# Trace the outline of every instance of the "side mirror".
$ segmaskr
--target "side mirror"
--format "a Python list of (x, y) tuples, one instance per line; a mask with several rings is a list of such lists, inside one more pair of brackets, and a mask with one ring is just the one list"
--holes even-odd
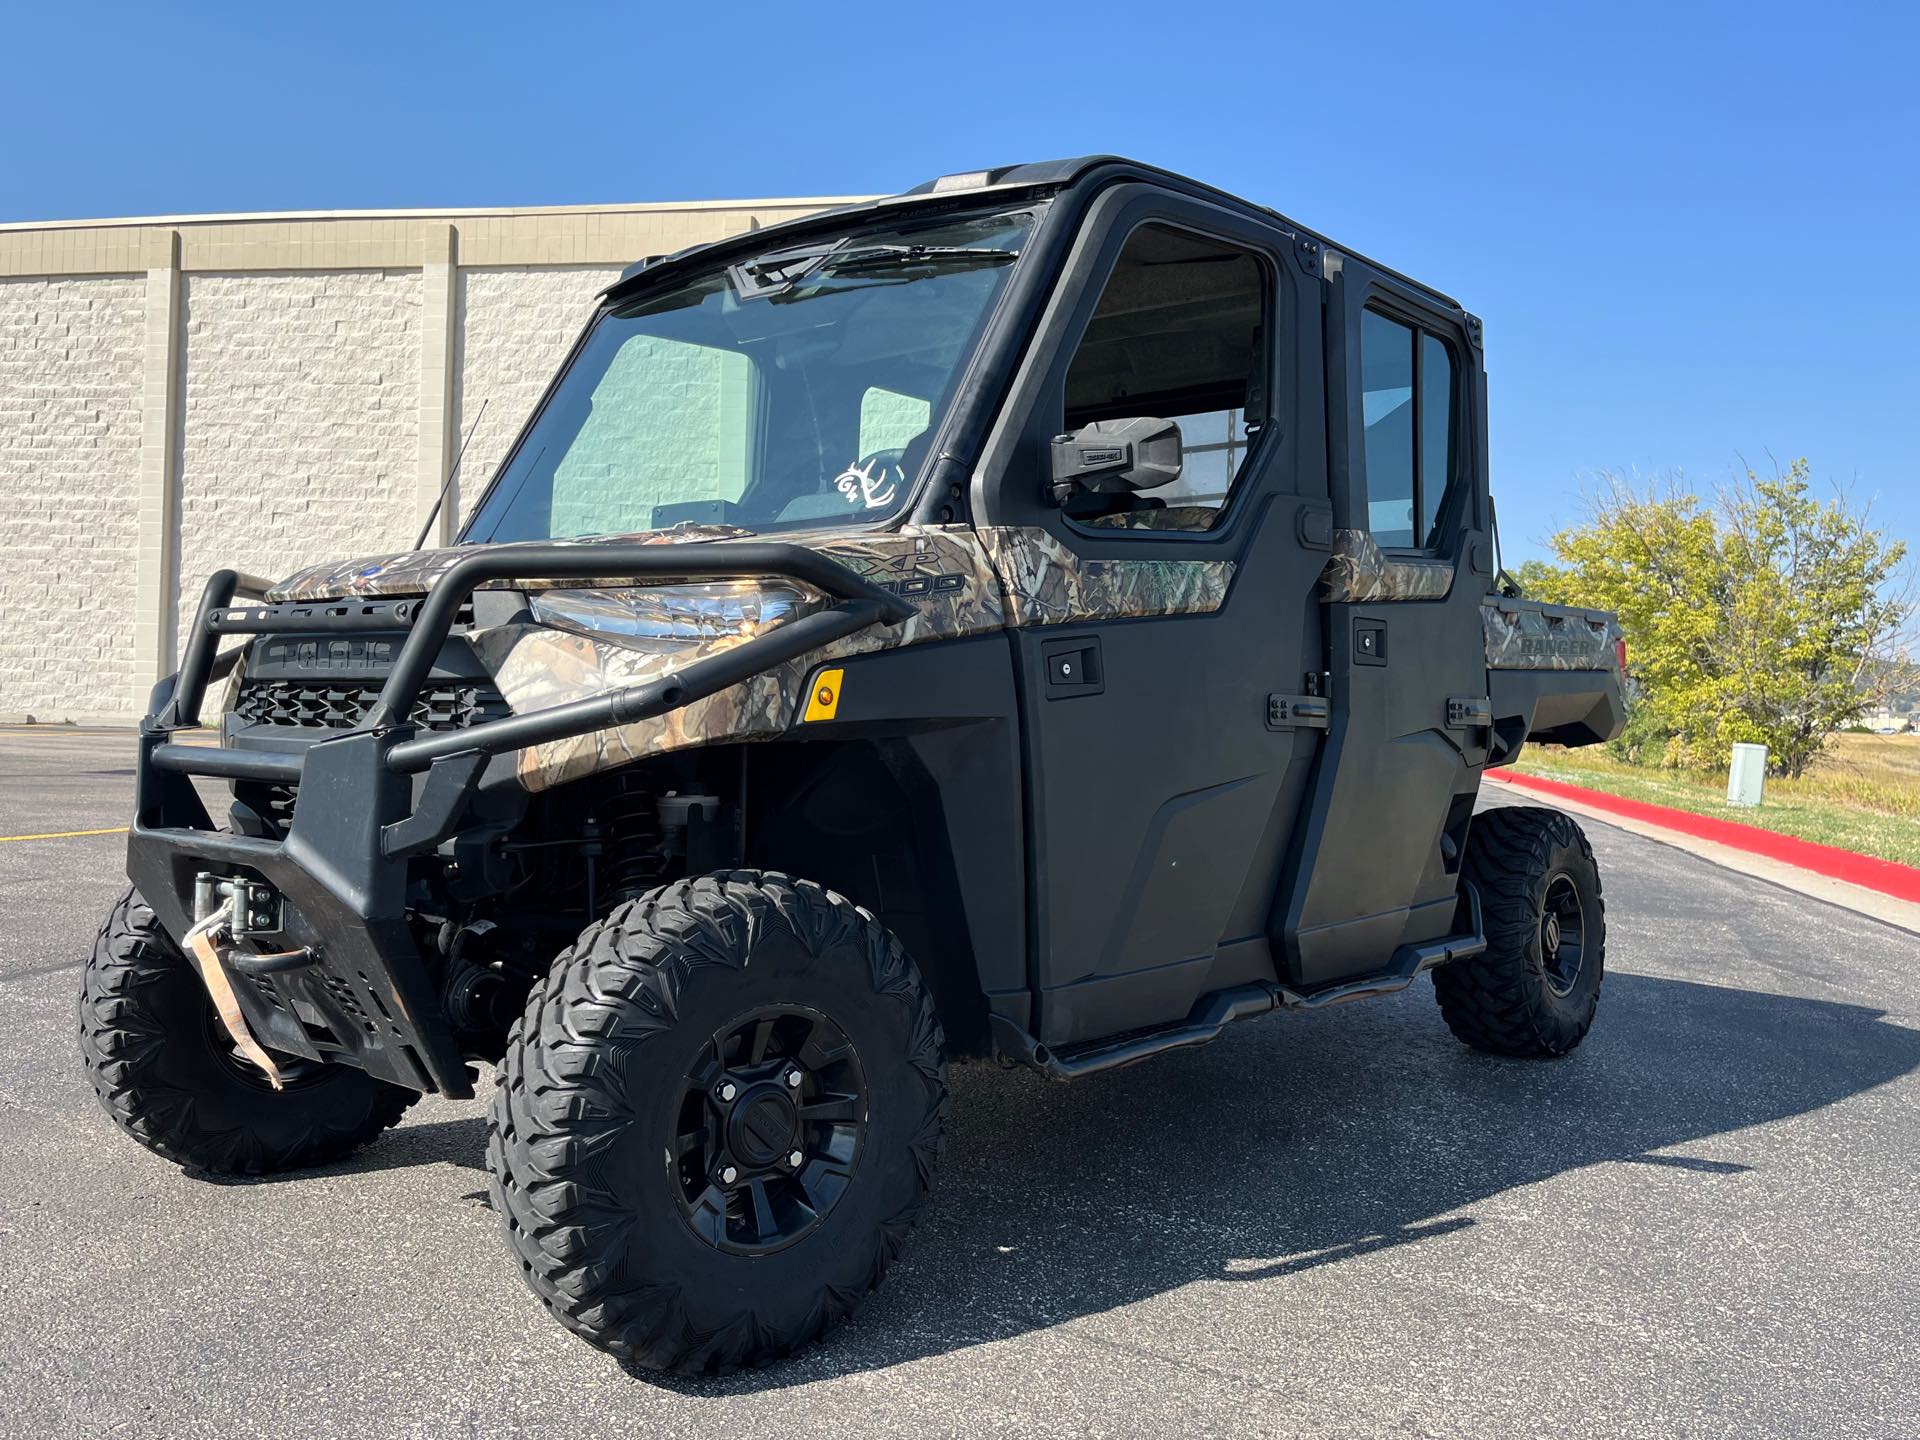
[(1144, 417), (1096, 422), (1052, 440), (1052, 492), (1057, 502), (1063, 502), (1078, 490), (1112, 494), (1156, 488), (1178, 480), (1182, 467), (1182, 438), (1177, 422)]

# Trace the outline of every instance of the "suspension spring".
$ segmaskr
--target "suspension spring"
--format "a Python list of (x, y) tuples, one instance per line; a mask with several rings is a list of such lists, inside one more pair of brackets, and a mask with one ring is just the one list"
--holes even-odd
[(622, 769), (606, 776), (607, 788), (596, 809), (606, 838), (602, 888), (605, 905), (617, 904), (655, 886), (665, 871), (667, 861), (655, 794), (638, 776)]

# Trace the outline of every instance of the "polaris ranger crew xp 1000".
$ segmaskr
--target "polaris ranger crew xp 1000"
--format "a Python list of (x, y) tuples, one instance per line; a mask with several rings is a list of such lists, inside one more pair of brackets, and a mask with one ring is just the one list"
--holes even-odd
[(1532, 739), (1592, 744), (1620, 729), (1624, 657), (1611, 616), (1517, 599), (1494, 562), (1480, 323), (1458, 305), (1263, 208), (1145, 165), (1104, 158), (978, 172), (635, 265), (611, 286), (451, 547), (313, 564), (274, 584), (217, 572), (141, 731), (127, 893), (99, 934), (79, 1007), (85, 1064), (112, 1118), (153, 1152), (206, 1172), (256, 1174), (335, 1160), (394, 1124), (421, 1093), (472, 1096), (480, 1062), (497, 1066), (488, 1151), (492, 1201), (530, 1286), (566, 1327), (639, 1365), (696, 1373), (766, 1360), (815, 1337), (874, 1288), (928, 1200), (947, 1110), (946, 1065), (983, 1056), (1068, 1081), (1211, 1040), (1233, 1020), (1400, 990), (1429, 968), (1446, 1021), (1465, 1043), (1507, 1056), (1563, 1055), (1593, 1022), (1606, 941), (1599, 875), (1578, 826), (1545, 809), (1473, 810), (1480, 779)]

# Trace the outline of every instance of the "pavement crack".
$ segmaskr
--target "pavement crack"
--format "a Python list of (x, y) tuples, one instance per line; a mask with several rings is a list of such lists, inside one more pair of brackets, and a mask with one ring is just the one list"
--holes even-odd
[(1092, 1348), (1101, 1348), (1137, 1360), (1154, 1362), (1256, 1389), (1271, 1395), (1282, 1396), (1295, 1393), (1286, 1387), (1277, 1385), (1251, 1374), (1117, 1340), (1084, 1334), (1078, 1334), (1071, 1337), (1079, 1343)]

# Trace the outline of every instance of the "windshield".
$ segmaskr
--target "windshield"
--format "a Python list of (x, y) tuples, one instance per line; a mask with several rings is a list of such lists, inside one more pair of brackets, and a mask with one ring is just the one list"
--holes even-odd
[(469, 541), (508, 541), (633, 533), (689, 522), (759, 529), (881, 522), (905, 506), (938, 422), (1034, 224), (1031, 207), (787, 246), (683, 281), (674, 288), (618, 304), (599, 320), (494, 482), (465, 532)]

